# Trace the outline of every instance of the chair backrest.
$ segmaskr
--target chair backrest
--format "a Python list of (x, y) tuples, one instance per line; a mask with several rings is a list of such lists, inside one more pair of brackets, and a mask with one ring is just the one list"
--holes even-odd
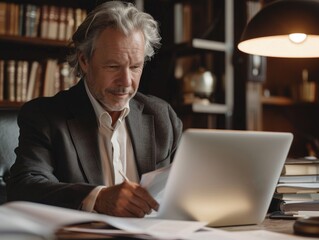
[(18, 140), (19, 130), (17, 123), (18, 109), (0, 109), (0, 204), (5, 203), (7, 198), (6, 195), (5, 177), (8, 176), (10, 167), (11, 167), (15, 160), (15, 155), (14, 151), (18, 144)]

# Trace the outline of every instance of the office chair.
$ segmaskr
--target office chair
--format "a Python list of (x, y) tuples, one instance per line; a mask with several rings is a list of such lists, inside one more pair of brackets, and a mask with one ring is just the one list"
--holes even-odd
[(0, 109), (0, 204), (5, 203), (7, 199), (6, 192), (6, 186), (5, 179), (9, 174), (9, 170), (15, 160), (15, 155), (14, 151), (18, 144), (18, 140), (19, 130), (17, 123), (18, 109)]

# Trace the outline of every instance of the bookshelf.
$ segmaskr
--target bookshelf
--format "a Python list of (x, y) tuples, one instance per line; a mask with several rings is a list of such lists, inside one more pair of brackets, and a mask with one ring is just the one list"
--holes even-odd
[[(151, 14), (160, 24), (160, 29), (162, 37), (162, 47), (151, 62), (146, 63), (141, 82), (140, 91), (158, 96), (170, 102), (184, 120), (185, 128), (196, 126), (205, 127), (232, 128), (232, 122), (234, 99), (234, 75), (232, 59), (234, 40), (234, 0), (204, 0), (200, 1), (180, 0), (168, 1), (164, 0), (154, 1), (138, 0), (134, 1), (138, 7)], [(73, 20), (69, 21), (74, 23), (74, 29), (79, 21), (76, 17), (80, 11), (82, 16), (94, 7), (96, 1), (84, 0), (75, 1), (29, 0), (25, 1), (21, 0), (9, 1), (0, 0), (0, 61), (4, 66), (2, 71), (3, 81), (8, 81), (7, 64), (9, 60), (20, 61), (28, 61), (28, 69), (30, 74), (32, 64), (37, 61), (42, 70), (40, 89), (40, 96), (48, 96), (63, 88), (63, 85), (45, 94), (45, 82), (57, 82), (58, 80), (45, 80), (48, 63), (53, 61), (58, 66), (63, 65), (67, 51), (68, 37), (59, 37), (59, 31), (68, 27), (61, 28), (59, 24), (66, 21), (68, 9), (73, 11)], [(214, 89), (214, 100), (208, 103), (195, 102), (186, 104), (181, 102), (182, 92), (181, 77), (175, 77), (176, 66), (181, 58), (188, 58), (197, 61), (216, 76), (216, 92)], [(5, 31), (1, 28), (4, 24), (1, 17), (3, 13), (1, 9), (3, 5), (15, 8), (23, 8), (25, 12), (28, 6), (32, 6), (35, 13), (39, 13), (37, 27), (35, 33), (27, 33), (26, 28), (28, 14), (22, 15), (22, 28), (16, 26), (17, 22), (15, 20), (16, 31), (9, 32), (5, 26)], [(26, 99), (10, 101), (9, 93), (4, 93), (0, 99), (0, 107), (19, 107)], [(181, 6), (188, 11), (188, 20), (183, 16), (184, 26), (180, 29), (176, 25), (176, 6)], [(53, 12), (58, 13), (50, 29), (56, 29), (55, 37), (42, 33), (48, 24), (51, 7)], [(183, 39), (178, 41), (174, 35), (178, 33), (178, 29), (186, 32)], [(2, 91), (8, 91), (7, 83), (2, 85)], [(221, 122), (217, 127), (215, 122)], [(21, 32), (17, 32), (19, 28)]]
[(24, 1), (20, 0), (10, 1), (2, 1), (0, 3), (0, 107), (5, 108), (9, 107), (14, 108), (21, 106), (26, 101), (39, 96), (49, 96), (54, 95), (57, 91), (69, 88), (71, 85), (75, 84), (78, 79), (72, 74), (66, 63), (67, 47), (69, 41), (74, 31), (86, 15), (88, 11), (92, 9), (94, 3), (88, 0), (72, 1), (56, 1), (42, 0), (36, 1), (32, 0)]
[[(156, 92), (156, 94), (172, 103), (173, 107), (182, 119), (184, 123), (184, 128), (193, 127), (222, 128), (232, 128), (232, 120), (234, 100), (234, 89), (233, 85), (234, 79), (233, 58), (234, 34), (234, 0), (215, 0), (191, 1), (187, 0), (177, 1), (166, 1), (162, 0), (155, 3), (144, 2), (144, 7), (146, 11), (150, 13), (159, 21), (163, 40), (163, 46), (154, 61), (150, 63), (144, 74), (144, 79), (152, 79), (150, 83), (142, 80), (142, 90), (146, 89), (151, 93)], [(188, 76), (194, 74), (200, 67), (212, 73), (214, 77), (214, 87), (212, 95), (203, 99), (195, 96), (193, 92), (189, 100), (185, 100), (185, 82)], [(167, 72), (163, 73), (162, 69), (167, 69)]]

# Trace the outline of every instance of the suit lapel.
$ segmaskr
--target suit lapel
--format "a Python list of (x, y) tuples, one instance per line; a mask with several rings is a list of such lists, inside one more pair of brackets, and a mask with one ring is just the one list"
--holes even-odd
[(140, 175), (146, 172), (154, 170), (156, 166), (155, 157), (155, 148), (154, 117), (151, 115), (143, 114), (142, 112), (143, 108), (143, 104), (140, 104), (136, 101), (133, 98), (130, 103), (130, 112), (127, 118), (127, 125), (129, 130), (131, 134), (131, 138), (134, 151), (135, 155), (136, 162), (139, 174)]
[(83, 80), (78, 85), (71, 89), (70, 90), (71, 96), (69, 100), (69, 104), (70, 110), (73, 114), (74, 118), (69, 119), (67, 123), (69, 128), (70, 134), (77, 152), (84, 174), (87, 179), (89, 183), (96, 184), (103, 184), (103, 175), (101, 166), (101, 162), (99, 153), (98, 146), (97, 134), (98, 128), (95, 115), (94, 110), (85, 91)]

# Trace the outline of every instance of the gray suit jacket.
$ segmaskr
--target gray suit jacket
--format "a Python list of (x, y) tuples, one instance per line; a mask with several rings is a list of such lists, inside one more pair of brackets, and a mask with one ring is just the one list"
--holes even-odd
[[(7, 183), (8, 200), (21, 200), (37, 202), (64, 207), (77, 209), (83, 200), (95, 186), (103, 184), (103, 177), (101, 167), (101, 161), (99, 153), (97, 136), (98, 126), (94, 110), (86, 93), (82, 79), (78, 84), (67, 91), (63, 91), (51, 98), (39, 98), (24, 104), (19, 114), (18, 123), (20, 130), (19, 145), (16, 150), (17, 159), (11, 170), (11, 175)], [(139, 176), (144, 173), (167, 165), (171, 162), (182, 132), (182, 123), (173, 110), (166, 102), (155, 97), (138, 93), (130, 102), (130, 112), (126, 119), (127, 124), (132, 141)]]

